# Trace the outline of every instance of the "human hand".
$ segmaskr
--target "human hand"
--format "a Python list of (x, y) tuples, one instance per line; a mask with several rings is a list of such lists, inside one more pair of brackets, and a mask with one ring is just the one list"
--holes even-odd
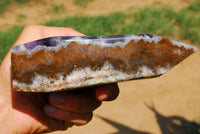
[[(11, 81), (11, 74), (10, 70), (11, 62), (11, 54), (9, 50), (0, 67), (0, 106), (1, 110), (0, 119), (0, 123), (5, 125), (1, 125), (0, 129), (0, 133), (34, 133), (49, 132), (57, 130), (64, 130), (73, 125), (83, 125), (87, 123), (91, 120), (93, 111), (100, 106), (102, 101), (110, 101), (115, 99), (119, 95), (119, 90), (117, 84), (110, 84), (105, 86), (97, 87), (90, 87), (80, 91), (81, 90), (70, 91), (51, 93), (31, 93), (19, 92), (13, 91)], [(43, 26), (33, 25), (35, 26), (29, 26), (25, 28), (14, 45), (18, 45), (35, 40), (48, 37), (55, 36), (82, 36), (84, 35), (70, 28), (49, 27)]]

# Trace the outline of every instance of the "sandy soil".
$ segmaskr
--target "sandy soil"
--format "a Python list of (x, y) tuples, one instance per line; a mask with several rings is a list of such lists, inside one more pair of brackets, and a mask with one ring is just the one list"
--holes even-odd
[[(139, 8), (143, 8), (147, 6), (154, 6), (158, 8), (162, 6), (170, 5), (171, 6), (178, 10), (179, 9), (188, 6), (188, 4), (192, 3), (193, 0), (122, 0), (93, 0), (86, 5), (88, 6), (78, 6), (74, 4), (74, 0), (67, 0), (67, 2), (62, 0), (43, 0), (40, 2), (32, 2), (24, 4), (14, 4), (7, 7), (4, 13), (5, 14), (0, 15), (0, 29), (6, 29), (11, 27), (15, 25), (21, 25), (40, 24), (49, 20), (53, 18), (60, 18), (64, 17), (68, 15), (77, 15), (75, 14), (90, 15), (94, 16), (97, 15), (108, 14), (117, 11), (121, 11), (128, 12), (136, 10)], [(62, 9), (58, 12), (57, 13), (54, 9), (55, 5), (56, 5)]]
[[(200, 52), (198, 51), (180, 64), (162, 76), (157, 78), (138, 80), (120, 83), (119, 86), (121, 91), (118, 99), (112, 102), (105, 102), (99, 109), (94, 112), (94, 118), (88, 125), (81, 127), (74, 127), (68, 130), (68, 134), (74, 134), (78, 133), (85, 134), (146, 134), (150, 133), (157, 134), (175, 134), (179, 133), (184, 134), (182, 130), (174, 126), (174, 124), (188, 124), (188, 126), (192, 128), (191, 121), (196, 119), (200, 119), (200, 64)], [(21, 24), (21, 25), (38, 24), (54, 18), (60, 18), (69, 15), (79, 14), (88, 15), (94, 15), (107, 14), (116, 11), (121, 11), (128, 12), (152, 5), (158, 7), (165, 5), (170, 5), (177, 9), (177, 10), (186, 6), (194, 0), (122, 0), (97, 0), (93, 0), (85, 7), (81, 7), (74, 5), (74, 0), (67, 0), (67, 2), (62, 0), (47, 0), (42, 3), (31, 3), (19, 6), (20, 5), (15, 4), (8, 7), (3, 15), (0, 15), (0, 29), (6, 28)], [(65, 10), (57, 14), (53, 9), (53, 3), (58, 5), (61, 4), (64, 6)], [(65, 132), (53, 132), (56, 133), (67, 133)]]

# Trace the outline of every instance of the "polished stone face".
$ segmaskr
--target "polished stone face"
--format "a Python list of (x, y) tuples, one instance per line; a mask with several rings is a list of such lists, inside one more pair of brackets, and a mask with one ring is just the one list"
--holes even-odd
[(46, 92), (65, 90), (69, 90), (82, 87), (116, 82), (140, 78), (143, 78), (159, 76), (166, 72), (197, 50), (195, 47), (179, 42), (158, 36), (146, 34), (142, 34), (138, 35), (114, 35), (92, 36), (67, 36), (46, 38), (23, 44), (12, 48), (11, 51), (13, 89), (19, 91)]

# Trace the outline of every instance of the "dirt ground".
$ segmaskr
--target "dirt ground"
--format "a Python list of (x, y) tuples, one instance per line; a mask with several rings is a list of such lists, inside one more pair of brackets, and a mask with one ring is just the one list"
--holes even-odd
[[(0, 15), (0, 29), (6, 29), (16, 25), (21, 25), (40, 24), (49, 20), (53, 18), (62, 18), (66, 16), (75, 15), (89, 15), (93, 16), (100, 15), (105, 15), (116, 11), (131, 12), (147, 6), (154, 6), (158, 8), (164, 6), (169, 5), (173, 7), (178, 10), (187, 6), (194, 1), (192, 0), (122, 0), (92, 0), (85, 6), (79, 6), (74, 4), (74, 0), (66, 0), (68, 1), (60, 0), (42, 0), (39, 2), (32, 2), (34, 1), (24, 4), (13, 4), (9, 6), (6, 8), (4, 13)], [(55, 7), (56, 6), (59, 8), (56, 12)]]
[[(150, 133), (155, 134), (185, 134), (184, 129), (187, 128), (192, 128), (195, 126), (190, 121), (200, 120), (200, 52), (198, 51), (170, 71), (158, 78), (137, 80), (119, 83), (120, 91), (119, 97), (114, 102), (104, 102), (102, 106), (94, 112), (94, 118), (88, 125), (80, 127), (74, 127), (65, 132), (55, 132), (51, 134), (63, 134), (61, 133), (75, 134), (146, 134)], [(158, 8), (164, 5), (171, 5), (177, 10), (190, 4), (194, 0), (122, 0), (92, 0), (87, 6), (83, 7), (75, 5), (73, 0), (68, 0), (65, 2), (62, 0), (47, 0), (42, 3), (30, 3), (28, 5), (23, 5), (19, 6), (15, 4), (8, 7), (3, 15), (0, 15), (0, 28), (4, 27), (6, 28), (21, 24), (23, 25), (38, 24), (54, 18), (60, 18), (69, 15), (81, 14), (86, 15), (101, 15), (108, 14), (115, 11), (122, 11), (126, 12), (153, 5)], [(63, 4), (64, 8), (65, 8), (63, 12), (57, 13), (52, 9), (52, 3), (59, 5), (59, 4)], [(180, 130), (178, 126), (186, 124), (186, 126)], [(199, 126), (193, 130), (199, 129)]]

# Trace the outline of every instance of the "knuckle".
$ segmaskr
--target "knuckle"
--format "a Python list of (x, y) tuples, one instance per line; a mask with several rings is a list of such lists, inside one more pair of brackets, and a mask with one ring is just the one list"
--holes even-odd
[(114, 100), (118, 97), (119, 93), (119, 88), (117, 84), (115, 83), (113, 84), (112, 84), (108, 86), (109, 92), (109, 99), (110, 101)]

